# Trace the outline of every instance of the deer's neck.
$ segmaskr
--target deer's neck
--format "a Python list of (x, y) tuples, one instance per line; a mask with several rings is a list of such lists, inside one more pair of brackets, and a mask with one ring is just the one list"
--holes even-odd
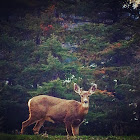
[(80, 108), (79, 112), (80, 110), (80, 114), (85, 115), (87, 114), (89, 109), (89, 105), (84, 105), (86, 104), (81, 103)]

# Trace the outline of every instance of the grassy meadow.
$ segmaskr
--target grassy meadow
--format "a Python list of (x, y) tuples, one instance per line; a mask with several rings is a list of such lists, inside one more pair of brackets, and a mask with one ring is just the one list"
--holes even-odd
[[(67, 138), (67, 136), (63, 136), (59, 135), (54, 136), (48, 135), (50, 136), (36, 135), (19, 135), (7, 134), (1, 133), (0, 136), (0, 140), (66, 140)], [(68, 139), (73, 140), (140, 140), (140, 136), (80, 136), (76, 137), (71, 137)]]

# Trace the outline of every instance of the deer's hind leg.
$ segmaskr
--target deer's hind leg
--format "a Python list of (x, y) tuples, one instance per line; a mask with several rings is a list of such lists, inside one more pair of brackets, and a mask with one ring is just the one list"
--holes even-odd
[(22, 135), (24, 133), (26, 128), (32, 124), (36, 122), (36, 119), (35, 119), (30, 116), (29, 117), (26, 121), (22, 122), (22, 126), (21, 133)]
[(38, 121), (37, 121), (33, 129), (34, 134), (39, 134), (39, 131), (43, 124), (44, 124), (45, 120), (46, 119), (42, 119)]

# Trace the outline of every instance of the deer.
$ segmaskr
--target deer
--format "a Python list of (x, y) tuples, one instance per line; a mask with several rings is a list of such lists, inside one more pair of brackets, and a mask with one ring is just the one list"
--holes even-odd
[(81, 102), (75, 101), (77, 100), (68, 100), (50, 96), (46, 95), (39, 95), (32, 98), (28, 101), (29, 113), (29, 117), (26, 121), (22, 122), (22, 126), (21, 133), (22, 135), (24, 133), (26, 128), (32, 124), (36, 123), (33, 129), (34, 134), (39, 134), (39, 131), (40, 129), (43, 125), (45, 121), (51, 122), (53, 123), (57, 122), (64, 123), (66, 128), (67, 136), (75, 136), (79, 135), (79, 128), (82, 123), (84, 119), (86, 114), (88, 113), (89, 107), (89, 96), (90, 96), (94, 93), (97, 88), (97, 85), (95, 84), (94, 83), (88, 91), (83, 91), (75, 82), (74, 84), (74, 91), (79, 94), (81, 98)]

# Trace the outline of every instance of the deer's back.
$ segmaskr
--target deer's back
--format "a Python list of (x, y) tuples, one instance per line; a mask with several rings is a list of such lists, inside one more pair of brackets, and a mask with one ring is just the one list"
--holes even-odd
[(49, 106), (53, 106), (65, 101), (65, 99), (62, 99), (50, 96), (46, 95), (38, 95), (40, 96), (36, 96), (30, 99), (28, 103), (28, 105), (30, 108), (34, 108), (38, 109), (45, 110), (45, 108)]

